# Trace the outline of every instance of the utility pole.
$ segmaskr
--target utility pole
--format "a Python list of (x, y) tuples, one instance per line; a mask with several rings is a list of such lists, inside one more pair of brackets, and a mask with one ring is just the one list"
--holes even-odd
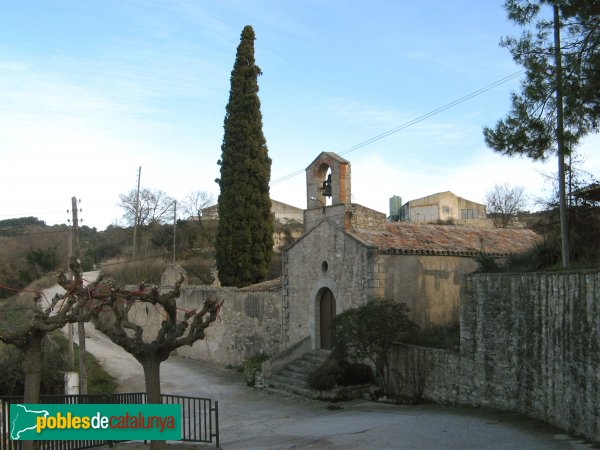
[(135, 260), (137, 255), (137, 229), (139, 217), (139, 197), (140, 193), (141, 171), (141, 165), (138, 170), (137, 185), (136, 197), (135, 202), (135, 217), (134, 221), (133, 240), (133, 252), (132, 259)]
[[(74, 371), (75, 367), (74, 356), (74, 345), (73, 341), (74, 329), (73, 324), (69, 322), (68, 324), (69, 360), (70, 366), (70, 370)], [(68, 252), (67, 271), (71, 280), (73, 280), (73, 276), (69, 269), (69, 262), (73, 254), (73, 229), (72, 226), (68, 235)], [(67, 209), (67, 214), (69, 211)], [(70, 222), (70, 219), (67, 220)]]
[(173, 228), (173, 264), (177, 263), (176, 262), (176, 239), (177, 211), (177, 202), (175, 199), (174, 203), (174, 207)]
[[(85, 361), (85, 333), (84, 322), (80, 321), (78, 324), (79, 359), (79, 372), (80, 394), (87, 394), (87, 373)], [(72, 220), (73, 222), (71, 230), (72, 234), (72, 255), (75, 259), (79, 260), (79, 238), (78, 215), (78, 203), (75, 195), (72, 199)]]

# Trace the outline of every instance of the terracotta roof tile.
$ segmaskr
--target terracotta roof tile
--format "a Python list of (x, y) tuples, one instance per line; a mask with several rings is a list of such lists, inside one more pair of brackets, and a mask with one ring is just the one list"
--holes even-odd
[(349, 233), (366, 244), (372, 246), (378, 247), (382, 253), (473, 256), (482, 250), (495, 256), (506, 256), (512, 253), (519, 253), (529, 250), (537, 243), (542, 242), (542, 237), (527, 229), (484, 229), (459, 226), (423, 224), (418, 224), (407, 222), (388, 223), (385, 231), (381, 231), (365, 229), (353, 229)]

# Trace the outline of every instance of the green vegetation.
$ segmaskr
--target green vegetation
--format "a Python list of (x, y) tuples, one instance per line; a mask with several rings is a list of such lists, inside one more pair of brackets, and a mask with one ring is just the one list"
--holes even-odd
[[(70, 363), (68, 359), (68, 339), (59, 331), (54, 331), (44, 339), (42, 351), (43, 353), (41, 393), (48, 395), (64, 393), (64, 372), (70, 371)], [(24, 373), (22, 368), (24, 357), (23, 352), (13, 346), (0, 343), (0, 396), (22, 395), (24, 390)], [(89, 394), (108, 393), (113, 393), (116, 388), (115, 380), (106, 372), (92, 355), (86, 352), (86, 359), (88, 378), (88, 390)], [(75, 350), (75, 361), (78, 361), (78, 349), (76, 345)]]
[(243, 362), (242, 367), (246, 381), (247, 386), (254, 386), (256, 381), (256, 376), (262, 369), (262, 363), (270, 357), (264, 354), (257, 354), (248, 358)]
[(404, 341), (417, 332), (419, 326), (409, 319), (407, 314), (409, 310), (405, 304), (396, 302), (391, 299), (373, 299), (359, 307), (346, 310), (335, 318), (333, 326), (334, 342), (334, 347), (339, 359), (359, 362), (365, 360), (369, 360), (375, 368), (377, 378), (384, 392), (389, 392), (391, 385), (389, 356), (395, 342)]
[[(45, 278), (51, 281), (39, 289), (55, 285), (55, 271), (67, 269), (68, 238), (69, 230), (66, 225), (48, 226), (33, 217), (0, 221), (0, 300), (15, 295), (14, 289), (22, 289), (35, 280)], [(161, 272), (172, 259), (173, 225), (155, 225), (138, 228), (138, 260), (129, 266), (133, 229), (109, 225), (104, 232), (84, 226), (80, 228), (80, 258), (84, 272), (102, 268), (126, 284), (133, 284), (143, 281), (154, 284), (159, 282)], [(212, 220), (196, 221), (177, 221), (177, 262), (185, 268), (192, 284), (212, 284), (211, 270), (214, 266), (214, 245), (217, 221)]]
[[(97, 359), (93, 355), (86, 351), (85, 361), (86, 365), (88, 382), (87, 380), (89, 394), (103, 394), (114, 393), (117, 387), (115, 379), (105, 370)], [(75, 354), (74, 358), (76, 362), (79, 361), (79, 348), (76, 344), (75, 349)], [(66, 343), (67, 339), (61, 335)]]
[[(500, 272), (515, 273), (563, 270), (561, 262), (560, 224), (558, 218), (558, 211), (554, 209), (549, 211), (521, 216), (520, 221), (524, 221), (535, 231), (544, 236), (544, 240), (525, 253), (509, 255), (505, 260), (499, 260), (485, 253), (480, 253), (473, 258), (478, 264), (477, 273), (495, 273)], [(589, 204), (570, 207), (568, 211), (569, 215), (571, 269), (600, 269), (600, 208)]]
[(112, 264), (103, 267), (104, 276), (109, 276), (117, 283), (123, 285), (136, 285), (142, 282), (151, 285), (159, 285), (161, 276), (169, 263), (161, 258)]
[(20, 234), (26, 231), (29, 226), (46, 226), (45, 222), (40, 220), (35, 217), (22, 217), (20, 218), (16, 218), (10, 219), (0, 220), (0, 236), (10, 236)]
[[(597, 49), (600, 44), (600, 31), (597, 25), (597, 1), (582, 1), (548, 2), (544, 0), (508, 0), (505, 5), (508, 15), (515, 25), (526, 28), (519, 38), (509, 37), (502, 40), (501, 45), (509, 50), (515, 62), (523, 66), (526, 72), (521, 91), (512, 95), (512, 108), (506, 118), (498, 121), (495, 127), (483, 129), (486, 143), (494, 150), (507, 155), (524, 155), (534, 159), (542, 159), (558, 150), (557, 128), (561, 127), (565, 146), (565, 154), (570, 154), (584, 135), (598, 131), (600, 108), (598, 100), (598, 73), (600, 69), (600, 61), (597, 55)], [(551, 18), (553, 4), (557, 6), (556, 17), (561, 36), (559, 44), (562, 55), (560, 65), (556, 58), (555, 23)], [(557, 86), (561, 88), (562, 104), (562, 124), (557, 126), (558, 102), (556, 93)], [(557, 79), (559, 67), (563, 75)]]
[(254, 52), (255, 35), (251, 26), (247, 26), (242, 30), (241, 41), (237, 49), (236, 60), (231, 75), (231, 86), (224, 124), (224, 134), (221, 159), (217, 162), (221, 166), (220, 179), (216, 180), (220, 188), (220, 194), (218, 199), (219, 219), (215, 245), (217, 266), (221, 283), (225, 286), (234, 286), (241, 287), (263, 281), (267, 275), (272, 254), (273, 242), (274, 220), (271, 213), (271, 201), (269, 195), (269, 185), (271, 164), (263, 131), (257, 80), (262, 71), (255, 63)]
[(460, 348), (460, 324), (458, 322), (445, 325), (435, 325), (420, 329), (414, 334), (407, 337), (403, 343), (415, 345), (442, 349), (457, 350)]
[(309, 377), (308, 382), (313, 389), (320, 390), (329, 390), (337, 386), (353, 386), (373, 383), (375, 379), (373, 372), (370, 366), (360, 363), (349, 362), (345, 360), (339, 360), (334, 356), (329, 358), (314, 372)]
[(499, 120), (494, 128), (484, 128), (485, 141), (493, 150), (509, 156), (526, 156), (535, 160), (543, 159), (552, 154), (558, 155), (558, 172), (557, 181), (559, 196), (561, 257), (563, 267), (568, 268), (570, 264), (570, 254), (565, 171), (568, 167), (565, 158), (574, 154), (576, 148), (583, 136), (600, 130), (600, 111), (598, 74), (600, 70), (600, 60), (597, 49), (600, 44), (600, 29), (598, 25), (598, 1), (577, 1), (551, 2), (544, 0), (509, 0), (505, 4), (509, 19), (526, 30), (519, 38), (503, 38), (501, 45), (509, 49), (514, 60), (525, 68), (525, 77), (521, 85), (521, 92), (511, 94), (511, 110), (505, 119)]
[[(43, 222), (31, 217), (14, 219), (0, 221), (0, 285), (15, 289), (23, 288), (33, 281), (56, 270), (62, 261), (66, 261), (67, 255), (67, 226), (61, 226), (47, 227)], [(0, 299), (11, 297), (16, 293), (8, 289), (0, 288)]]
[(556, 269), (560, 262), (560, 247), (558, 242), (542, 241), (544, 242), (535, 245), (532, 249), (527, 252), (519, 254), (511, 254), (503, 261), (485, 253), (478, 253), (474, 258), (478, 266), (476, 273), (496, 273), (501, 272), (514, 273), (531, 272)]

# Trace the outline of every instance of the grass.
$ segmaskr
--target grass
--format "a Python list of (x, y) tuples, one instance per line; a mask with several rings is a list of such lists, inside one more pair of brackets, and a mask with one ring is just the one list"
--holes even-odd
[(51, 287), (57, 284), (57, 278), (54, 274), (52, 275), (47, 275), (42, 277), (37, 280), (33, 281), (26, 289), (31, 290), (43, 290)]
[[(93, 355), (86, 351), (85, 356), (85, 361), (87, 372), (87, 380), (88, 394), (110, 394), (115, 392), (117, 387), (115, 380), (102, 366), (99, 362)], [(76, 344), (74, 349), (76, 366), (78, 366), (79, 356), (79, 348)]]
[[(88, 385), (88, 393), (93, 394), (114, 393), (116, 389), (116, 383), (113, 377), (107, 373), (96, 358), (90, 353), (86, 351), (85, 358), (85, 362), (87, 371)], [(51, 337), (56, 346), (56, 353), (55, 357), (61, 359), (57, 369), (60, 373), (72, 370), (70, 365), (69, 356), (69, 349), (68, 338), (60, 331), (51, 332)], [(79, 357), (79, 347), (76, 343), (74, 346), (74, 353), (75, 371), (78, 371)]]
[(129, 285), (136, 285), (142, 282), (151, 285), (158, 285), (162, 275), (168, 264), (164, 259), (157, 259), (131, 262), (111, 265), (110, 267), (103, 268), (104, 273), (114, 279), (117, 283)]

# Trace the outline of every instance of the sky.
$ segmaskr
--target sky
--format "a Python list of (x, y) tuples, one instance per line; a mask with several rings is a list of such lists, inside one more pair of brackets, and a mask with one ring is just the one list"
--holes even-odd
[[(555, 157), (544, 163), (498, 155), (485, 145), (481, 128), (493, 125), (510, 110), (510, 93), (519, 89), (520, 76), (411, 126), (402, 125), (520, 71), (507, 50), (498, 46), (501, 37), (521, 34), (506, 17), (501, 1), (453, 0), (353, 0), (342, 2), (331, 0), (85, 0), (0, 0), (0, 220), (33, 215), (49, 225), (67, 223), (73, 195), (80, 199), (82, 224), (102, 230), (109, 225), (125, 225), (118, 197), (135, 189), (140, 166), (142, 188), (160, 190), (181, 201), (190, 191), (207, 191), (217, 200), (223, 124), (235, 54), (243, 27), (250, 24), (256, 33), (255, 58), (263, 73), (259, 81), (263, 128), (272, 161), (271, 198), (302, 208), (307, 208), (305, 169), (321, 151), (337, 152), (352, 163), (352, 202), (389, 214), (389, 197), (399, 195), (405, 201), (448, 190), (462, 197), (484, 203), (486, 193), (502, 182), (524, 187), (532, 210), (538, 209), (534, 199), (551, 195), (548, 177), (557, 171)], [(583, 169), (600, 178), (599, 135), (586, 138), (579, 149)], [(362, 147), (358, 145), (396, 128), (402, 129)]]

